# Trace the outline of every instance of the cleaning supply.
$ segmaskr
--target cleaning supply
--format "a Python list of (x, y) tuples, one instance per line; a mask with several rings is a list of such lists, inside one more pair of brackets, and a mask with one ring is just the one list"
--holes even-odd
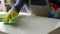
[(4, 24), (10, 24), (15, 23), (16, 19), (17, 19), (18, 13), (16, 10), (9, 10), (8, 14), (7, 14), (5, 19), (4, 20)]
[(4, 20), (4, 24), (10, 24), (10, 25), (18, 23), (17, 22), (17, 17), (15, 17), (11, 19), (10, 20), (8, 23), (5, 21)]

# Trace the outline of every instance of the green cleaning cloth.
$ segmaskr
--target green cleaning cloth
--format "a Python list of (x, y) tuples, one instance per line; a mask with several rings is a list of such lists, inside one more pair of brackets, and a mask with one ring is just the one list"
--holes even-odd
[(17, 17), (15, 17), (9, 20), (11, 21), (7, 22), (6, 21), (5, 19), (4, 22), (6, 24), (16, 24), (17, 22)]

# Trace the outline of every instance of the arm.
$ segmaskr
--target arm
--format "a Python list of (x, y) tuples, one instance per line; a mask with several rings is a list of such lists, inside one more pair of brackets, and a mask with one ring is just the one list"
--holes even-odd
[(24, 5), (25, 1), (26, 0), (17, 0), (16, 4), (11, 8), (11, 11), (10, 9), (6, 16), (4, 22), (6, 24), (10, 24), (15, 23), (15, 22), (17, 19), (18, 14), (23, 5)]
[(20, 10), (23, 6), (25, 2), (25, 0), (17, 0), (17, 2), (15, 4), (11, 9), (11, 10), (15, 10), (19, 13)]

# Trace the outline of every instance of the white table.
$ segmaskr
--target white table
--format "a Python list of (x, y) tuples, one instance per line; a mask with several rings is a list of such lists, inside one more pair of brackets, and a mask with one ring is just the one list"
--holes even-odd
[(19, 22), (18, 26), (6, 25), (3, 24), (3, 22), (0, 22), (0, 31), (5, 33), (12, 34), (47, 34), (53, 30), (59, 27), (60, 27), (59, 23), (60, 25), (60, 20), (56, 19), (53, 19), (41, 17), (32, 16), (34, 17), (29, 16), (31, 17), (27, 16), (20, 16), (19, 18)]

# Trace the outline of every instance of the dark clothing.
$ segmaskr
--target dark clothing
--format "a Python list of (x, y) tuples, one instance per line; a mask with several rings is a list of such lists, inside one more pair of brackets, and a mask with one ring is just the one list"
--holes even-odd
[(24, 4), (27, 4), (28, 6), (26, 7), (30, 6), (28, 5), (28, 0), (17, 0), (17, 1), (13, 7), (12, 6), (11, 10), (17, 10), (18, 14), (20, 10), (22, 8)]

